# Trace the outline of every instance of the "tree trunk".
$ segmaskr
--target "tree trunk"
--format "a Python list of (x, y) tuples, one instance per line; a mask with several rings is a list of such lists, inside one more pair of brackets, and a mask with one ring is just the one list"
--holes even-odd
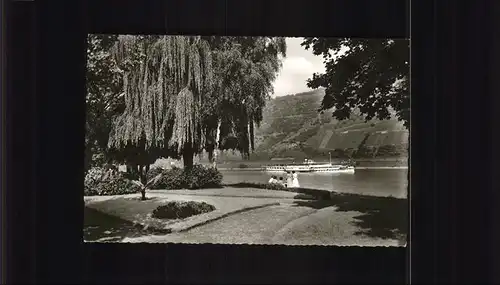
[(252, 121), (250, 123), (250, 136), (249, 140), (250, 140), (251, 151), (253, 152), (255, 149), (255, 142), (254, 137), (255, 139), (254, 125), (253, 118)]
[(219, 118), (218, 123), (216, 137), (214, 148), (213, 159), (212, 163), (214, 168), (217, 168), (217, 159), (219, 148), (219, 144), (221, 128), (221, 121)]
[(183, 150), (182, 156), (183, 158), (184, 169), (189, 169), (193, 167), (194, 161), (194, 153), (191, 147), (192, 146), (185, 146)]
[(138, 166), (139, 170), (139, 177), (142, 184), (143, 184), (141, 188), (141, 200), (146, 200), (146, 184), (147, 182), (145, 170), (146, 170), (144, 165), (140, 165)]
[(214, 161), (214, 151), (215, 150), (212, 149), (208, 150), (208, 159), (210, 163), (213, 163)]
[(146, 170), (144, 165), (139, 165), (139, 176), (141, 183), (145, 185), (147, 183), (146, 178), (146, 173), (145, 169)]

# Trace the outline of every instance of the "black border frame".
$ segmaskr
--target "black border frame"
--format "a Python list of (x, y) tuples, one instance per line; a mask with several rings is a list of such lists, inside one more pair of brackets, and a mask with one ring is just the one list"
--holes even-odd
[[(6, 104), (1, 111), (12, 124), (7, 125), (7, 152), (1, 151), (7, 167), (3, 201), (8, 206), (7, 225), (8, 236), (2, 240), (9, 260), (7, 271), (12, 272), (8, 280), (24, 283), (143, 283), (401, 283), (406, 281), (407, 254), (404, 248), (314, 247), (208, 245), (174, 245), (82, 244), (82, 172), (84, 125), (84, 107), (85, 37), (88, 32), (137, 33), (162, 33), (166, 25), (172, 33), (249, 35), (316, 36), (402, 37), (409, 35), (409, 3), (403, 0), (336, 0), (314, 1), (314, 6), (304, 1), (216, 1), (94, 1), (10, 2), (7, 28), (9, 59), (7, 65), (11, 73), (7, 86)], [(412, 283), (485, 281), (493, 270), (481, 260), (488, 259), (488, 251), (477, 245), (494, 243), (484, 229), (492, 226), (487, 204), (491, 197), (492, 179), (484, 179), (484, 169), (463, 169), (464, 162), (484, 165), (492, 148), (490, 135), (479, 131), (478, 137), (472, 138), (459, 130), (467, 123), (461, 116), (467, 111), (486, 124), (491, 120), (485, 83), (489, 80), (477, 71), (487, 65), (491, 50), (490, 39), (477, 24), (478, 19), (488, 22), (492, 11), (480, 1), (474, 1), (459, 7), (457, 3), (435, 0), (412, 1), (412, 95), (412, 129), (412, 216), (411, 247)], [(457, 190), (463, 185), (481, 194), (471, 197)], [(466, 93), (480, 94), (481, 100), (471, 100)], [(478, 151), (462, 157), (464, 151), (471, 148)], [(466, 34), (464, 43), (458, 43), (460, 33)], [(476, 67), (466, 71), (459, 69), (465, 65)]]

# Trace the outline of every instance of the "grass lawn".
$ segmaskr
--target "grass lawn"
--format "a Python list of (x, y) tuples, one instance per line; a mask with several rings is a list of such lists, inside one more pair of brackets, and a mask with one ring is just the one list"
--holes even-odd
[[(279, 200), (284, 198), (275, 197), (271, 198), (267, 197), (262, 198), (237, 196), (239, 197), (212, 196), (190, 195), (175, 194), (170, 191), (162, 191), (158, 190), (149, 194), (150, 199), (145, 201), (140, 201), (137, 196), (130, 195), (104, 196), (86, 197), (86, 207), (109, 215), (118, 217), (124, 220), (129, 221), (132, 225), (139, 224), (149, 231), (160, 234), (167, 234), (173, 231), (181, 231), (242, 211), (277, 204)], [(185, 201), (204, 202), (217, 208), (213, 211), (192, 216), (182, 219), (158, 219), (152, 217), (152, 212), (159, 206), (171, 201)]]
[[(89, 204), (86, 208), (90, 208), (109, 215), (121, 218), (129, 223), (138, 227), (140, 224), (144, 225), (148, 225), (148, 230), (160, 233), (168, 233), (168, 230), (164, 232), (160, 230), (176, 220), (167, 220), (152, 218), (151, 214), (157, 207), (165, 204), (166, 199), (162, 198), (152, 198), (145, 201), (140, 201), (138, 197), (119, 197), (119, 198), (102, 201)], [(84, 219), (88, 219), (86, 215)]]

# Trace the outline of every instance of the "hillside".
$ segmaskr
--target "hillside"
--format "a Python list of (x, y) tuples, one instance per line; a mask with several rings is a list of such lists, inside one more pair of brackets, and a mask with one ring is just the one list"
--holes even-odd
[(318, 112), (324, 93), (324, 89), (319, 89), (294, 95), (279, 97), (268, 102), (264, 112), (264, 119), (260, 127), (256, 131), (256, 150), (253, 158), (293, 157), (299, 159), (307, 157), (318, 158), (328, 157), (328, 153), (332, 152), (332, 157), (348, 157), (352, 155), (359, 158), (386, 157), (403, 157), (407, 155), (408, 137), (408, 132), (397, 119), (385, 120), (371, 120), (367, 122), (359, 115), (353, 114), (350, 119), (339, 121), (332, 118), (331, 111), (322, 114)]
[[(256, 151), (250, 155), (250, 159), (256, 161), (283, 158), (292, 158), (296, 160), (310, 158), (318, 161), (328, 159), (330, 152), (333, 158), (345, 158), (352, 157), (360, 159), (368, 159), (403, 158), (407, 157), (408, 139), (409, 132), (404, 128), (403, 124), (396, 119), (386, 120), (371, 120), (367, 122), (358, 114), (352, 114), (350, 119), (340, 121), (332, 118), (332, 111), (318, 112), (324, 93), (322, 88), (317, 90), (275, 98), (268, 102), (264, 111), (261, 126), (255, 130)], [(241, 155), (237, 152), (227, 151), (220, 155), (221, 161), (241, 161)], [(206, 155), (201, 158), (202, 162), (207, 160)]]

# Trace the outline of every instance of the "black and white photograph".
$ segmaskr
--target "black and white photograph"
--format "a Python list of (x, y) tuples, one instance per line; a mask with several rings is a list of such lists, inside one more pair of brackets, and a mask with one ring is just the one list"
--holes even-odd
[(410, 39), (366, 38), (140, 35), (89, 34), (87, 38), (85, 154), (84, 169), (84, 216), (83, 241), (94, 243), (157, 243), (354, 246), (406, 246), (409, 228), (410, 80)]

